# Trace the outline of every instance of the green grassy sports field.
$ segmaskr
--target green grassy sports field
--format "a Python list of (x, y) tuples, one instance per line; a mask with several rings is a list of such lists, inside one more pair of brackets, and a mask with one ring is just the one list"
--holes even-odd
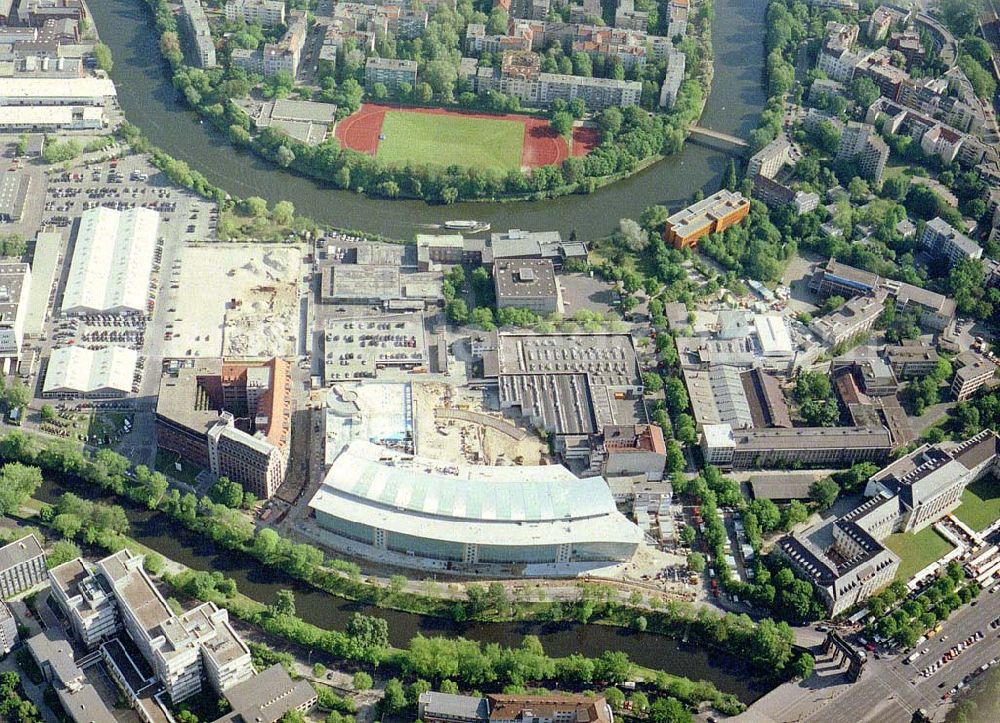
[(381, 132), (385, 139), (380, 139), (376, 155), (378, 159), (388, 163), (433, 163), (446, 166), (453, 164), (468, 167), (494, 167), (504, 169), (520, 168), (524, 135), (524, 125), (516, 121), (398, 111), (389, 111), (385, 116)]

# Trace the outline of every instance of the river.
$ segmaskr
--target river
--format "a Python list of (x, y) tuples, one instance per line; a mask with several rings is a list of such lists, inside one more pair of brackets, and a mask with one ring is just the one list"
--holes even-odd
[[(421, 201), (389, 201), (366, 198), (355, 193), (335, 190), (269, 164), (251, 153), (234, 150), (224, 136), (199, 121), (196, 115), (185, 107), (167, 77), (168, 70), (158, 51), (158, 40), (149, 10), (142, 0), (91, 0), (90, 9), (102, 39), (112, 50), (115, 65), (111, 74), (117, 88), (119, 102), (128, 120), (142, 129), (152, 143), (204, 174), (214, 184), (239, 197), (260, 196), (272, 203), (289, 199), (300, 213), (323, 223), (405, 239), (448, 218), (472, 218), (490, 222), (494, 229), (560, 230), (566, 236), (574, 229), (582, 240), (602, 237), (615, 230), (619, 217), (637, 218), (644, 208), (658, 203), (674, 210), (684, 205), (699, 188), (707, 194), (717, 190), (730, 157), (724, 153), (689, 141), (680, 153), (665, 159), (631, 177), (590, 194), (536, 202), (458, 204), (450, 207), (429, 205)], [(705, 127), (744, 137), (754, 128), (766, 98), (762, 87), (764, 22), (767, 0), (715, 0), (716, 17), (713, 27), (715, 66), (713, 86), (701, 123)]]
[(294, 590), (297, 614), (308, 622), (328, 629), (343, 629), (349, 617), (356, 612), (387, 619), (391, 644), (402, 647), (419, 633), (427, 635), (460, 635), (468, 639), (517, 646), (525, 635), (537, 635), (549, 655), (564, 656), (574, 653), (597, 657), (607, 650), (623, 650), (636, 663), (694, 679), (711, 681), (723, 692), (734, 694), (748, 705), (772, 689), (773, 684), (748, 677), (744, 662), (726, 655), (658, 635), (602, 625), (570, 623), (479, 623), (457, 624), (450, 620), (375, 607), (337, 597), (315, 589), (276, 569), (262, 565), (251, 556), (221, 548), (206, 538), (188, 530), (164, 514), (150, 511), (127, 501), (104, 496), (97, 488), (70, 478), (58, 481), (48, 476), (33, 497), (53, 505), (64, 492), (71, 491), (79, 496), (124, 506), (130, 521), (129, 536), (168, 558), (197, 570), (218, 571), (233, 579), (242, 593), (267, 605), (275, 600), (279, 589)]

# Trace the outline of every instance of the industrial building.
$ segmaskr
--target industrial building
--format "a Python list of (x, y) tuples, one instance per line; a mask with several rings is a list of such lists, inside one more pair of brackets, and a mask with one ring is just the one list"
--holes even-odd
[(96, 350), (87, 349), (79, 346), (70, 346), (53, 349), (47, 365), (42, 393), (44, 398), (69, 399), (102, 399), (123, 397), (129, 394), (133, 388), (139, 353), (127, 347), (111, 346)]
[(417, 265), (420, 270), (429, 270), (440, 264), (466, 264), (490, 267), (496, 262), (507, 259), (544, 259), (550, 261), (557, 272), (569, 261), (587, 261), (587, 248), (585, 243), (577, 241), (564, 242), (558, 231), (535, 232), (518, 229), (511, 229), (505, 232), (493, 232), (487, 240), (464, 237), (460, 234), (444, 235), (416, 234)]
[(706, 461), (714, 465), (737, 470), (782, 467), (792, 464), (809, 466), (846, 467), (858, 461), (883, 462), (894, 448), (889, 430), (883, 427), (818, 427), (734, 429), (728, 424), (704, 426), (702, 448)]
[(21, 74), (15, 77), (0, 77), (0, 131), (90, 130), (99, 129), (108, 124), (107, 108), (116, 95), (115, 87), (109, 79), (86, 77), (35, 77)]
[(935, 523), (960, 504), (963, 491), (970, 484), (988, 475), (995, 475), (1000, 454), (1000, 438), (991, 430), (986, 430), (960, 444), (923, 445), (892, 463), (870, 479), (865, 490), (866, 502), (833, 522), (782, 539), (777, 547), (799, 575), (814, 583), (824, 597), (830, 616), (836, 615), (865, 600), (889, 584), (898, 570), (899, 558), (881, 543), (888, 536), (895, 532), (915, 533)]
[(606, 333), (544, 334), (500, 333), (497, 337), (496, 350), (483, 353), (484, 378), (488, 384), (497, 384), (500, 410), (522, 417), (553, 435), (555, 449), (566, 461), (577, 460), (591, 472), (600, 471), (605, 452), (599, 440), (603, 430), (609, 426), (647, 423), (642, 401), (643, 387), (633, 339), (629, 334)]
[(104, 206), (83, 211), (80, 222), (61, 306), (62, 313), (72, 315), (145, 313), (159, 226), (159, 213), (145, 208), (134, 208), (122, 212)]
[(395, 552), (401, 565), (437, 561), (451, 569), (474, 568), (479, 565), (504, 565), (521, 572), (524, 565), (561, 565), (568, 574), (574, 563), (609, 563), (630, 560), (642, 540), (642, 532), (616, 509), (610, 490), (602, 477), (579, 479), (563, 466), (517, 467), (455, 465), (417, 457), (362, 441), (353, 441), (334, 462), (319, 490), (309, 503), (320, 528), (331, 534), (332, 544), (347, 545), (360, 554)]
[(644, 425), (614, 425), (605, 427), (603, 431), (603, 444), (605, 451), (605, 461), (603, 471), (604, 477), (624, 477), (641, 476), (647, 481), (658, 481), (663, 479), (666, 457), (666, 446), (662, 429), (653, 423)]
[(0, 599), (6, 599), (43, 582), (46, 576), (46, 565), (44, 552), (34, 534), (30, 534), (25, 537), (0, 547)]
[(679, 249), (695, 247), (699, 239), (713, 233), (719, 233), (743, 220), (750, 212), (750, 201), (737, 192), (733, 192), (723, 189), (708, 197), (679, 211), (668, 218), (665, 225), (664, 240)]
[(497, 308), (524, 308), (543, 316), (563, 312), (563, 303), (561, 291), (551, 261), (544, 259), (525, 259), (521, 260), (505, 259), (497, 262), (494, 267), (494, 282)]
[(268, 361), (205, 360), (164, 375), (161, 381), (156, 411), (157, 446), (175, 453), (195, 465), (238, 482), (260, 499), (269, 499), (283, 482), (287, 465), (291, 420), (291, 376), (288, 362), (274, 358)]
[[(30, 188), (30, 176), (21, 171), (8, 171), (0, 175), (0, 222), (11, 223), (21, 221), (28, 192)], [(2, 111), (5, 118), (1, 123), (5, 124), (11, 119), (7, 118), (9, 108)]]
[(416, 271), (407, 263), (406, 252), (400, 253), (399, 247), (389, 248), (383, 245), (366, 244), (342, 250), (336, 262), (321, 264), (320, 302), (324, 304), (380, 306), (386, 311), (423, 311), (426, 307), (440, 305), (442, 297), (442, 276), (440, 272), (428, 271)]
[(27, 315), (31, 283), (31, 270), (28, 264), (15, 261), (0, 261), (0, 363), (5, 374), (10, 372), (17, 364), (20, 358), (20, 352), (24, 337), (25, 319)]
[(708, 324), (708, 331), (689, 336), (677, 335), (675, 341), (683, 368), (707, 370), (716, 365), (726, 365), (747, 369), (758, 367), (774, 372), (789, 372), (797, 363), (799, 355), (797, 345), (792, 338), (788, 321), (779, 314), (758, 314), (742, 309), (723, 309), (716, 314), (714, 320)]

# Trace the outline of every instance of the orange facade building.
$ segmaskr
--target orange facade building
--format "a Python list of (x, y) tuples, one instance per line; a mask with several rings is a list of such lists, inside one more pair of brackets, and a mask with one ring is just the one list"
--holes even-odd
[(696, 246), (699, 239), (712, 233), (718, 233), (740, 222), (748, 215), (750, 208), (750, 201), (741, 194), (724, 189), (678, 212), (667, 219), (663, 236), (664, 240), (679, 250)]

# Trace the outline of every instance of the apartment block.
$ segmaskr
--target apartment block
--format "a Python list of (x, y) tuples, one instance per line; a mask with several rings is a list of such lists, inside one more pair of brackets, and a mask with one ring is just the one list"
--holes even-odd
[(977, 243), (964, 234), (958, 231), (939, 216), (926, 223), (924, 234), (921, 238), (921, 245), (930, 253), (947, 261), (950, 268), (954, 266), (964, 259), (982, 259), (983, 250)]
[(252, 73), (270, 76), (283, 71), (288, 73), (294, 78), (297, 74), (308, 29), (307, 16), (299, 12), (291, 12), (287, 31), (278, 43), (266, 43), (262, 49), (258, 50), (237, 49), (232, 52), (231, 58), (234, 65)]
[(699, 239), (712, 233), (719, 233), (743, 220), (750, 212), (750, 201), (739, 193), (724, 189), (674, 214), (667, 219), (664, 234), (664, 240), (680, 249), (696, 246)]
[(675, 104), (681, 87), (685, 78), (686, 56), (678, 51), (670, 50), (668, 54), (668, 63), (663, 84), (660, 91), (659, 102), (659, 107), (670, 109)]
[(416, 61), (373, 57), (369, 57), (366, 62), (365, 69), (365, 86), (369, 91), (375, 83), (382, 83), (391, 92), (395, 91), (404, 83), (409, 84), (411, 88), (415, 86), (417, 81), (417, 65)]
[(852, 161), (857, 164), (858, 170), (863, 177), (871, 179), (877, 182), (881, 180), (884, 169), (889, 156), (889, 147), (879, 135), (873, 125), (853, 121), (848, 123), (841, 137), (836, 156), (837, 160), (843, 160)]
[(35, 535), (31, 534), (21, 539), (0, 547), (0, 599), (6, 599), (43, 582), (46, 578), (46, 566), (44, 553)]
[(281, 25), (285, 23), (285, 3), (280, 0), (229, 0), (225, 6), (225, 16), (228, 22), (242, 21), (249, 24), (257, 23), (263, 26)]
[(967, 351), (958, 355), (953, 361), (955, 371), (951, 391), (956, 400), (961, 401), (969, 398), (979, 389), (995, 376), (997, 366), (993, 361), (974, 351)]
[(194, 48), (194, 53), (198, 67), (207, 69), (215, 67), (217, 63), (215, 48), (209, 24), (200, 0), (182, 0), (182, 14), (184, 22)]
[(53, 595), (72, 627), (75, 637), (88, 649), (95, 648), (101, 643), (115, 635), (120, 629), (117, 605), (107, 580), (90, 565), (79, 557), (52, 569), (48, 573)]

